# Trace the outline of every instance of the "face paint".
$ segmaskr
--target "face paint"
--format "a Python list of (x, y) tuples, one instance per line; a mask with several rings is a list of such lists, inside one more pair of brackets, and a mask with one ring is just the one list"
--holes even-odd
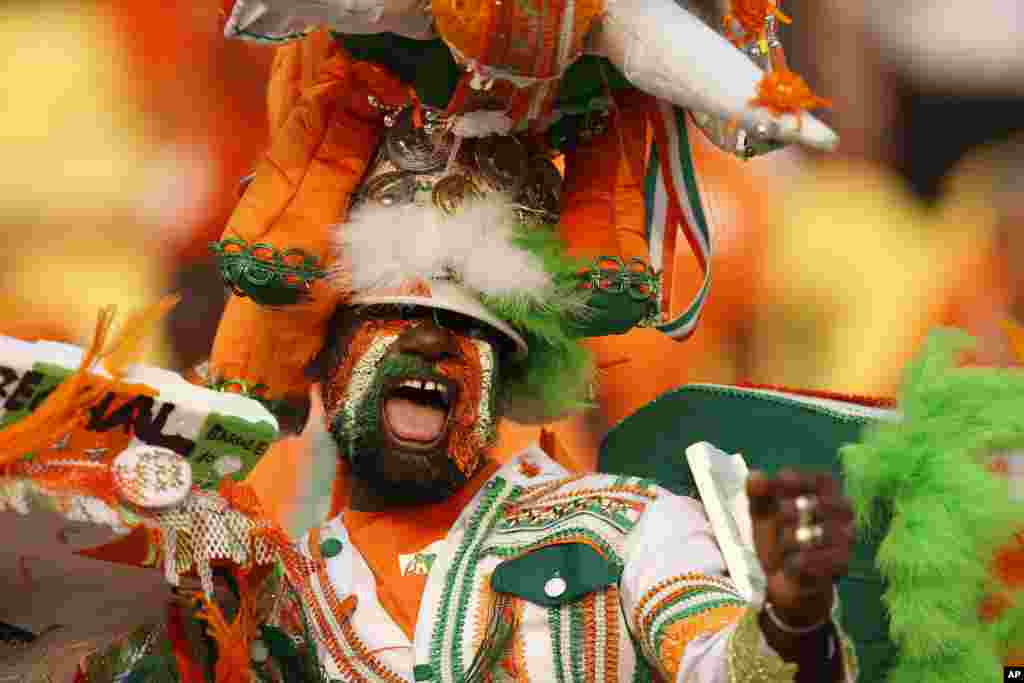
[[(358, 326), (346, 348), (347, 354), (325, 388), (324, 397), (328, 426), (342, 453), (352, 465), (354, 474), (377, 480), (391, 489), (422, 500), (424, 496), (443, 498), (452, 493), (477, 471), (487, 450), (496, 441), (497, 427), (496, 379), (497, 352), (489, 341), (462, 336), (453, 330), (457, 356), (433, 365), (422, 357), (411, 353), (390, 352), (400, 336), (419, 322), (399, 320), (370, 320)], [(412, 399), (400, 397), (396, 388), (407, 384), (411, 377), (419, 387), (445, 386), (444, 396), (453, 396), (436, 445), (402, 444), (388, 420), (400, 415), (420, 425), (440, 408), (410, 406)], [(393, 399), (405, 404), (401, 409), (387, 403)]]
[(493, 345), (482, 340), (473, 340), (480, 362), (481, 399), (475, 434), (480, 443), (490, 446), (496, 441), (497, 437), (497, 359), (495, 349)]

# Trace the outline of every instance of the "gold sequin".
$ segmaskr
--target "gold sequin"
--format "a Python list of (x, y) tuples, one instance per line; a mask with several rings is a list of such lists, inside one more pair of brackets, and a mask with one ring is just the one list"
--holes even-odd
[(749, 608), (740, 619), (728, 645), (729, 683), (793, 683), (798, 669), (797, 665), (785, 662), (779, 655), (767, 647), (757, 618), (758, 612)]

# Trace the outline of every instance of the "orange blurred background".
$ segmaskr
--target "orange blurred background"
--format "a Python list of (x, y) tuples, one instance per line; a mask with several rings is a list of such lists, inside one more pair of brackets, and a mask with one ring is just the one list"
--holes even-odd
[[(107, 0), (94, 3), (9, 3), (0, 25), (0, 77), (10, 105), (0, 113), (0, 217), (4, 247), (0, 252), (0, 332), (84, 341), (102, 304), (136, 307), (173, 288), (187, 294), (149, 360), (180, 370), (198, 362), (209, 347), (224, 295), (205, 245), (217, 237), (236, 200), (239, 183), (267, 140), (263, 96), (273, 48), (222, 39), (217, 3), (145, 3), (134, 0)], [(832, 119), (845, 142), (839, 153), (824, 161), (794, 148), (743, 163), (703, 143), (696, 152), (706, 201), (715, 230), (714, 286), (700, 330), (683, 345), (648, 330), (592, 341), (601, 371), (597, 408), (554, 427), (560, 441), (583, 467), (594, 466), (598, 441), (611, 426), (663, 392), (688, 382), (757, 383), (880, 395), (897, 393), (901, 369), (932, 324), (958, 324), (980, 336), (982, 361), (1004, 363), (1011, 360), (1001, 324), (1020, 297), (1021, 215), (1006, 208), (1019, 205), (993, 189), (1008, 167), (984, 158), (961, 167), (945, 201), (934, 207), (921, 206), (877, 152), (886, 82), (873, 76), (855, 31), (840, 31), (833, 52), (805, 49), (813, 88), (844, 107)], [(677, 261), (681, 299), (697, 289), (699, 273), (683, 239)], [(538, 430), (506, 425), (501, 448), (505, 454), (536, 438)], [(798, 18), (797, 31), (838, 20), (809, 10)], [(287, 466), (286, 459), (261, 469), (270, 478)]]

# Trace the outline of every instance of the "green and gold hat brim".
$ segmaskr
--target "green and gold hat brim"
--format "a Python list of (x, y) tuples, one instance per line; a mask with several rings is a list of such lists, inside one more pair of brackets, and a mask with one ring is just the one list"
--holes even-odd
[(430, 291), (430, 296), (407, 294), (377, 294), (369, 293), (353, 297), (351, 304), (355, 306), (384, 305), (415, 306), (448, 311), (464, 315), (483, 323), (503, 334), (514, 346), (513, 361), (524, 361), (530, 351), (527, 342), (518, 332), (484, 306), (477, 295), (453, 282), (437, 280), (433, 280), (426, 284)]

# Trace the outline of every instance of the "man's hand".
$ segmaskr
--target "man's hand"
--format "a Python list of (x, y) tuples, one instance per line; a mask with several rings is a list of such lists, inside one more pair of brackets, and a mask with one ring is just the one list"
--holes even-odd
[(773, 480), (757, 472), (752, 473), (747, 485), (755, 546), (767, 579), (767, 600), (778, 618), (795, 629), (804, 628), (827, 620), (832, 605), (834, 581), (847, 571), (855, 534), (852, 509), (835, 479), (829, 474), (807, 475), (785, 469)]

